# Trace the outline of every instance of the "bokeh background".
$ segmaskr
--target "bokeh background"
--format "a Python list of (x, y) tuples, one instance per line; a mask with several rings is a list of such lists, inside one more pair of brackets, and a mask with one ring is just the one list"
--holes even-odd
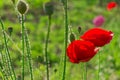
[[(93, 18), (99, 15), (101, 15), (105, 17), (105, 22), (103, 26), (101, 26), (102, 28), (113, 31), (114, 35), (113, 39), (110, 44), (107, 45), (101, 48), (97, 55), (91, 60), (87, 63), (88, 71), (87, 75), (88, 79), (89, 80), (96, 80), (98, 76), (98, 54), (100, 54), (100, 80), (120, 80), (120, 28), (120, 0), (68, 0), (68, 16), (69, 26), (76, 35), (76, 39), (79, 39), (79, 36), (81, 35), (87, 30), (94, 27), (93, 23), (92, 22)], [(48, 18), (45, 14), (43, 10), (43, 4), (46, 2), (51, 1), (49, 0), (26, 0), (27, 3), (28, 1), (29, 6), (29, 10), (27, 14), (26, 15), (25, 25), (28, 31), (29, 37), (29, 38), (31, 45), (33, 68), (34, 79), (37, 80), (45, 80), (45, 76), (46, 76), (45, 72), (44, 49), (45, 39), (47, 30), (48, 22)], [(52, 80), (58, 80), (60, 76), (59, 75), (60, 71), (61, 71), (60, 67), (61, 65), (60, 61), (63, 53), (64, 53), (64, 12), (63, 7), (60, 1), (60, 0), (51, 0), (52, 2), (53, 1), (54, 7), (54, 13), (52, 16), (52, 20), (51, 31), (50, 36), (48, 53), (49, 57), (50, 78)], [(21, 33), (20, 29), (21, 29), (19, 17), (17, 12), (14, 7), (14, 6), (11, 1), (12, 0), (1, 0), (0, 3), (0, 15), (4, 23), (6, 32), (8, 32), (7, 28), (9, 27), (13, 27), (13, 32), (11, 38), (13, 42), (9, 41), (9, 48), (11, 52), (12, 61), (15, 69), (16, 74), (17, 72), (17, 77), (20, 77), (21, 63), (21, 54), (19, 50), (17, 49), (16, 44), (20, 49), (21, 43)], [(82, 80), (82, 76), (84, 71), (84, 63), (74, 64), (70, 63), (68, 59), (67, 59), (66, 80)], [(109, 10), (108, 12), (106, 7), (108, 2), (110, 2), (111, 1), (116, 1), (118, 4), (117, 8), (114, 9), (110, 11)], [(27, 69), (26, 69), (25, 74), (25, 80), (29, 80), (29, 74)], [(2, 31), (0, 27), (0, 43), (3, 43)], [(79, 26), (82, 28), (81, 32), (79, 35), (78, 30), (77, 30)], [(1, 71), (0, 73), (0, 80), (1, 80)], [(27, 68), (27, 62), (26, 64), (26, 68)]]

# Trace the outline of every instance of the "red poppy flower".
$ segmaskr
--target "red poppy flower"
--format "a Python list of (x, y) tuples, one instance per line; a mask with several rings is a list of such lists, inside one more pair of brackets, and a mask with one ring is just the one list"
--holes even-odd
[(88, 41), (80, 40), (74, 40), (74, 41), (70, 43), (67, 49), (67, 55), (69, 58), (70, 62), (74, 63), (85, 62), (89, 61), (97, 52), (98, 50), (99, 49), (95, 48), (94, 44)]
[(108, 2), (107, 9), (108, 10), (110, 10), (116, 7), (117, 5), (117, 3), (115, 2), (110, 2), (109, 4)]
[(107, 44), (112, 40), (113, 34), (111, 31), (104, 30), (100, 28), (95, 28), (91, 29), (84, 33), (81, 37), (83, 39), (91, 42), (96, 46), (100, 47), (105, 45), (106, 44)]

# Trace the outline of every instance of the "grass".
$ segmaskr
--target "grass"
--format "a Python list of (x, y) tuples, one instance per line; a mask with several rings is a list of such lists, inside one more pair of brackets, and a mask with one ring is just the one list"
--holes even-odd
[[(92, 5), (88, 5), (85, 1), (78, 1), (70, 0), (68, 4), (68, 8), (69, 24), (72, 28), (77, 37), (79, 34), (77, 31), (77, 27), (81, 25), (82, 29), (80, 36), (85, 31), (90, 28), (94, 27), (92, 23), (92, 19), (96, 16), (102, 14), (106, 19), (105, 27), (104, 25), (103, 28), (114, 31), (114, 37), (110, 44), (107, 45), (102, 48), (99, 52), (101, 56), (100, 63), (101, 61), (100, 76), (100, 80), (112, 80), (118, 80), (120, 79), (119, 74), (120, 76), (120, 56), (119, 52), (120, 44), (119, 28), (120, 22), (119, 24), (120, 19), (119, 12), (118, 13), (116, 8), (110, 12), (106, 11), (106, 6), (101, 7), (97, 6), (97, 2)], [(30, 7), (30, 9), (26, 16), (26, 28), (28, 29), (29, 39), (31, 43), (32, 55), (31, 54), (33, 61), (33, 71), (34, 79), (37, 80), (44, 80), (46, 73), (45, 75), (45, 71), (44, 52), (43, 53), (44, 49), (45, 38), (47, 31), (47, 16), (43, 13), (42, 8), (42, 2), (39, 8), (38, 3), (38, 2), (34, 3), (29, 3), (30, 5), (36, 5), (35, 7)], [(56, 80), (58, 75), (57, 75), (59, 71), (59, 63), (61, 54), (64, 53), (64, 46), (63, 48), (64, 42), (64, 23), (63, 18), (64, 20), (64, 15), (63, 10), (61, 4), (57, 1), (56, 0), (55, 7), (56, 5), (55, 12), (52, 17), (51, 34), (49, 44), (48, 54), (50, 62), (50, 80)], [(11, 2), (0, 2), (0, 15), (1, 15), (5, 25), (5, 30), (7, 33), (7, 28), (10, 26), (14, 27), (13, 28), (12, 38), (15, 43), (19, 48), (21, 44), (21, 38), (19, 21), (13, 7)], [(82, 68), (83, 63), (78, 64), (74, 64), (70, 63), (67, 58), (66, 78), (66, 80), (82, 80), (83, 68)], [(11, 51), (11, 55), (15, 69), (16, 74), (18, 78), (20, 74), (21, 59), (21, 55), (20, 52), (16, 49), (15, 45), (10, 41), (8, 46)], [(87, 64), (89, 66), (87, 67), (88, 73), (87, 73), (89, 80), (96, 80), (97, 76), (98, 68), (98, 55), (97, 55)], [(29, 80), (30, 78), (27, 70), (25, 70), (25, 80)], [(3, 40), (1, 35), (0, 40), (3, 44)], [(0, 34), (2, 34), (2, 31), (0, 27)], [(7, 12), (6, 13), (5, 7), (7, 8)], [(0, 80), (1, 78), (2, 74), (1, 76), (0, 74)], [(27, 67), (27, 66), (28, 65), (24, 66)]]

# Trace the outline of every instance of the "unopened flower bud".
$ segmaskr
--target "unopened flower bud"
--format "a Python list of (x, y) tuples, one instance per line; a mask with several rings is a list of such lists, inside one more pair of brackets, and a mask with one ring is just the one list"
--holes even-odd
[(25, 1), (19, 0), (17, 4), (17, 9), (20, 14), (24, 14), (27, 13), (28, 9), (28, 5)]
[(65, 2), (65, 0), (59, 0), (64, 4)]
[(70, 40), (71, 42), (75, 40), (75, 34), (71, 33), (70, 33)]
[(81, 31), (81, 27), (79, 25), (78, 30), (79, 34)]
[(15, 4), (15, 0), (11, 0), (13, 4)]
[(13, 33), (13, 28), (12, 27), (8, 27), (8, 31), (11, 37), (12, 31)]
[(17, 78), (17, 80), (21, 80), (21, 75), (18, 75)]
[(51, 16), (53, 14), (54, 8), (53, 3), (51, 2), (47, 2), (44, 6), (44, 10), (47, 15)]

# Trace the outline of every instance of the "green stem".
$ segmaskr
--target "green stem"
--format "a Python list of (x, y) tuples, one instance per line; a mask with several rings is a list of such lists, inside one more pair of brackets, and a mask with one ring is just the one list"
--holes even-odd
[(100, 75), (99, 76), (100, 72), (100, 52), (98, 55), (98, 80), (101, 78), (99, 77)]
[(21, 17), (21, 21), (22, 33), (22, 80), (24, 80), (24, 62), (25, 50), (25, 44), (24, 46), (25, 42), (25, 37), (24, 24), (24, 15), (22, 13)]
[(66, 52), (68, 39), (68, 18), (67, 5), (67, 0), (63, 0), (66, 2), (63, 2), (63, 4), (65, 12), (65, 43), (64, 41), (65, 45), (64, 43), (65, 46), (64, 59), (63, 69), (63, 73), (62, 80), (65, 80), (66, 68)]
[(51, 20), (51, 16), (48, 16), (49, 22), (48, 27), (46, 40), (45, 45), (45, 54), (46, 66), (47, 76), (47, 80), (49, 80), (49, 73), (48, 60), (48, 52), (47, 51), (48, 47), (48, 43), (50, 32)]
[(83, 79), (83, 80), (87, 80), (87, 63), (84, 63), (83, 70), (84, 68)]
[[(4, 26), (1, 19), (0, 20), (0, 21), (2, 29), (4, 40), (6, 51), (6, 52), (8, 59), (9, 69), (12, 70), (13, 75), (15, 80), (16, 80), (16, 75), (13, 68), (12, 63), (11, 57), (10, 54), (7, 43), (7, 39), (4, 31)], [(13, 80), (12, 76), (11, 75), (12, 80)]]
[(80, 69), (81, 67), (81, 79), (79, 80), (84, 80), (84, 69), (83, 71), (84, 66), (81, 62), (80, 66), (81, 65)]
[(0, 71), (1, 71), (3, 75), (3, 79), (6, 80), (8, 80), (8, 78), (5, 71), (4, 63), (4, 59), (2, 51), (0, 51), (0, 52), (2, 59), (0, 63), (1, 63), (0, 66)]
[[(8, 76), (7, 75), (9, 73), (11, 74), (10, 67), (9, 70), (6, 69), (11, 66), (6, 66), (7, 63), (8, 61), (5, 54), (3, 54), (2, 50), (3, 51), (3, 48), (1, 47), (0, 51), (1, 57), (2, 59), (1, 59), (1, 64), (2, 64), (1, 69), (3, 70), (3, 75), (5, 76), (5, 80), (8, 80)], [(12, 76), (11, 79), (12, 79)], [(2, 45), (1, 45), (2, 46)]]
[(25, 38), (27, 51), (27, 55), (29, 68), (30, 72), (31, 80), (33, 80), (32, 65), (31, 62), (31, 52), (30, 45), (27, 32), (25, 29)]

